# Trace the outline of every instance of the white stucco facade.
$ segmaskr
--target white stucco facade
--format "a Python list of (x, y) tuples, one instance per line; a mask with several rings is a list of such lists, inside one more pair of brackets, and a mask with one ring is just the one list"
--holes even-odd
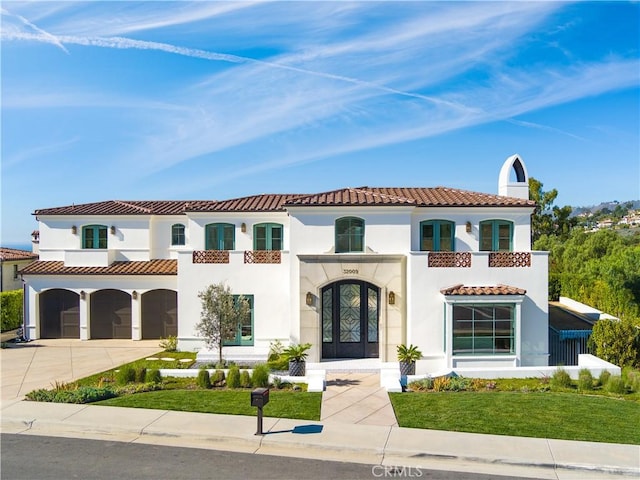
[(384, 361), (395, 361), (398, 344), (416, 344), (424, 354), (418, 368), (425, 372), (457, 367), (510, 367), (548, 365), (547, 252), (531, 252), (531, 215), (534, 205), (526, 199), (528, 176), (523, 160), (515, 155), (506, 160), (499, 177), (499, 194), (480, 194), (452, 189), (348, 189), (305, 196), (258, 196), (219, 202), (146, 202), (106, 202), (36, 211), (40, 226), (40, 261), (23, 272), (27, 293), (26, 324), (29, 337), (74, 336), (86, 340), (99, 336), (138, 339), (169, 332), (177, 336), (180, 350), (199, 350), (205, 342), (195, 334), (201, 308), (198, 294), (211, 284), (223, 282), (236, 294), (251, 298), (252, 314), (224, 352), (226, 356), (265, 358), (271, 342), (311, 343), (310, 362), (330, 357), (377, 357)]

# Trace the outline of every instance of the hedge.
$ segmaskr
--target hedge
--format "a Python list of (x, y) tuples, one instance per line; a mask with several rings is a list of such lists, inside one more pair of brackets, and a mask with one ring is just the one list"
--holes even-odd
[(0, 292), (0, 327), (1, 331), (7, 331), (15, 329), (21, 326), (23, 322), (23, 289), (4, 292)]

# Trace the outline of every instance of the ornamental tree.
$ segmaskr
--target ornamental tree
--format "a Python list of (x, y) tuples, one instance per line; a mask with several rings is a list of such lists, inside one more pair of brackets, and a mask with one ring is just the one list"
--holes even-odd
[(201, 320), (195, 327), (197, 333), (204, 338), (207, 348), (218, 350), (220, 364), (222, 361), (222, 349), (225, 341), (234, 339), (242, 321), (251, 314), (248, 300), (241, 296), (234, 296), (229, 287), (221, 283), (208, 286), (205, 290), (198, 293), (202, 305)]

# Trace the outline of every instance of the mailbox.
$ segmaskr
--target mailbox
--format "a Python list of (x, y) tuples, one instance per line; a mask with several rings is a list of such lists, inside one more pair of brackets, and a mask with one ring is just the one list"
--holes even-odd
[(269, 401), (269, 388), (255, 388), (251, 393), (251, 406), (256, 407), (264, 407)]

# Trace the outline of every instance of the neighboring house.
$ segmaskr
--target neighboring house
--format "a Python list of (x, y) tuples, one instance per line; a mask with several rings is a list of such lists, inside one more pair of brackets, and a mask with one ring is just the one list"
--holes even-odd
[(249, 300), (252, 314), (238, 325), (235, 337), (225, 349), (225, 357), (266, 357), (271, 341), (312, 343), (309, 360), (372, 357), (394, 362), (399, 343), (416, 343), (424, 355), (423, 366), (429, 370), (466, 366), (491, 366), (548, 365), (547, 252), (532, 252), (530, 218), (536, 204), (528, 199), (528, 174), (522, 161), (516, 154), (505, 161), (499, 176), (499, 195), (446, 188), (349, 188), (313, 194), (267, 194), (220, 201), (111, 201), (36, 210), (39, 222), (40, 260), (23, 271), (28, 290), (27, 324), (29, 338), (131, 338), (135, 340), (177, 335), (180, 350), (199, 350), (205, 342), (194, 333), (202, 307), (197, 293), (220, 281)]
[(21, 289), (23, 288), (22, 280), (20, 277), (20, 271), (29, 264), (38, 259), (38, 254), (33, 252), (19, 249), (0, 247), (0, 262), (1, 266), (0, 291), (7, 291)]

